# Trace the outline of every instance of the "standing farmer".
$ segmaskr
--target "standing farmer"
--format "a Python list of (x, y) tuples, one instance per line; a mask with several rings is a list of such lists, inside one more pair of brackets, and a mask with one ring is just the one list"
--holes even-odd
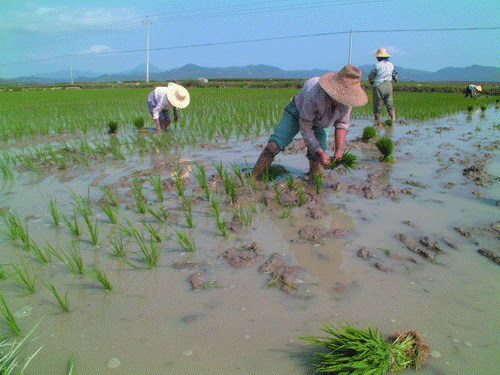
[(177, 109), (187, 107), (190, 102), (190, 96), (188, 91), (182, 86), (171, 82), (166, 86), (160, 86), (155, 88), (148, 96), (147, 103), (149, 111), (156, 125), (156, 131), (160, 131), (161, 129), (166, 130), (171, 123), (169, 109), (173, 109), (174, 122), (178, 122), (178, 116)]
[(289, 104), (285, 107), (283, 116), (269, 139), (268, 143), (260, 155), (253, 169), (253, 177), (259, 177), (267, 167), (271, 165), (276, 155), (290, 144), (296, 134), (300, 132), (307, 148), (307, 157), (309, 161), (309, 177), (322, 173), (324, 167), (330, 162), (330, 158), (326, 152), (327, 148), (327, 135), (325, 129), (330, 126), (335, 126), (335, 158), (342, 158), (347, 130), (350, 125), (350, 116), (352, 107), (365, 105), (369, 100), (361, 85), (362, 72), (356, 67), (350, 64), (345, 66), (338, 73), (332, 72), (319, 77), (314, 77), (307, 80), (298, 94), (294, 96)]
[(393, 103), (393, 84), (392, 86), (393, 74), (395, 71), (393, 64), (388, 61), (390, 54), (383, 48), (379, 48), (374, 56), (376, 57), (378, 61), (369, 74), (368, 78), (369, 82), (373, 84), (373, 95), (374, 117), (376, 122), (380, 121), (381, 115), (382, 103), (384, 103), (391, 119), (394, 123), (396, 120), (396, 115)]

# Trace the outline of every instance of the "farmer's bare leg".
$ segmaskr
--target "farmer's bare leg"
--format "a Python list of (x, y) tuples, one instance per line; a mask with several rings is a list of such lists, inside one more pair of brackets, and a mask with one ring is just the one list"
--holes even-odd
[(276, 155), (281, 151), (277, 144), (273, 141), (269, 142), (261, 153), (253, 169), (252, 176), (256, 178), (260, 177), (264, 170), (271, 165)]
[(376, 122), (380, 121), (381, 117), (381, 113), (374, 113), (374, 121)]
[(315, 175), (319, 175), (323, 173), (323, 165), (321, 164), (321, 160), (310, 160), (309, 158), (309, 170), (307, 174), (307, 175), (309, 178), (313, 178)]
[(392, 121), (395, 122), (396, 122), (396, 114), (395, 109), (393, 109), (389, 111), (389, 115)]

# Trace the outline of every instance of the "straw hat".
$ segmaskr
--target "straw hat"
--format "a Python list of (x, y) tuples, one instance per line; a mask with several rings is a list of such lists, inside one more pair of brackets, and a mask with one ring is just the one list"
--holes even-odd
[(188, 91), (182, 86), (175, 83), (170, 82), (167, 86), (167, 99), (174, 107), (179, 108), (184, 108), (188, 106), (190, 102), (190, 96)]
[(480, 85), (476, 85), (476, 89), (479, 91), (483, 91), (482, 86)]
[(365, 92), (361, 86), (361, 82), (362, 74), (361, 70), (353, 65), (349, 64), (345, 66), (337, 73), (333, 72), (322, 75), (319, 80), (320, 86), (327, 92), (330, 97), (339, 102), (346, 105), (355, 107), (358, 106), (362, 106), (368, 103), (368, 98)]
[(385, 48), (379, 48), (374, 56), (375, 57), (390, 57), (391, 55), (387, 52)]

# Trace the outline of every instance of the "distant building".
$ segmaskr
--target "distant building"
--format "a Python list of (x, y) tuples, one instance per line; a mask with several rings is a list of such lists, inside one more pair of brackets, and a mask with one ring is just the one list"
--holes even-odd
[(197, 81), (205, 83), (209, 82), (208, 81), (208, 79), (206, 78), (198, 78)]

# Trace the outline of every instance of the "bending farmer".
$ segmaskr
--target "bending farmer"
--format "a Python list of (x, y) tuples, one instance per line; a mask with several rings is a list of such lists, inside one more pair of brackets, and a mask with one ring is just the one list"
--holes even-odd
[(470, 84), (472, 85), (468, 85), (465, 90), (465, 95), (466, 99), (468, 97), (474, 98), (477, 97), (478, 93), (482, 91), (482, 86), (480, 85), (476, 85)]
[(167, 87), (163, 86), (156, 87), (148, 96), (147, 103), (149, 111), (156, 125), (156, 130), (158, 131), (162, 129), (166, 130), (171, 123), (171, 117), (170, 119), (169, 109), (173, 109), (174, 122), (178, 122), (178, 116), (177, 109), (184, 108), (188, 106), (190, 102), (190, 96), (188, 91), (182, 86), (175, 83), (168, 83)]
[(374, 56), (376, 57), (378, 61), (369, 74), (368, 79), (371, 84), (373, 84), (373, 105), (374, 119), (377, 123), (381, 118), (382, 103), (384, 103), (391, 119), (394, 123), (396, 120), (396, 115), (393, 103), (393, 87), (392, 83), (393, 77), (394, 67), (392, 63), (388, 61), (390, 54), (383, 48), (379, 48)]
[(327, 135), (325, 129), (330, 126), (335, 126), (335, 158), (342, 157), (347, 130), (350, 124), (350, 116), (352, 107), (365, 105), (369, 100), (361, 85), (362, 72), (356, 67), (352, 65), (346, 65), (338, 73), (332, 72), (319, 77), (314, 77), (307, 80), (300, 91), (285, 108), (283, 116), (269, 139), (268, 143), (257, 160), (253, 170), (253, 177), (259, 177), (267, 167), (271, 165), (276, 155), (288, 146), (299, 131), (307, 147), (307, 157), (309, 161), (309, 176), (322, 173), (324, 167), (329, 163), (330, 159), (326, 152), (327, 148)]

